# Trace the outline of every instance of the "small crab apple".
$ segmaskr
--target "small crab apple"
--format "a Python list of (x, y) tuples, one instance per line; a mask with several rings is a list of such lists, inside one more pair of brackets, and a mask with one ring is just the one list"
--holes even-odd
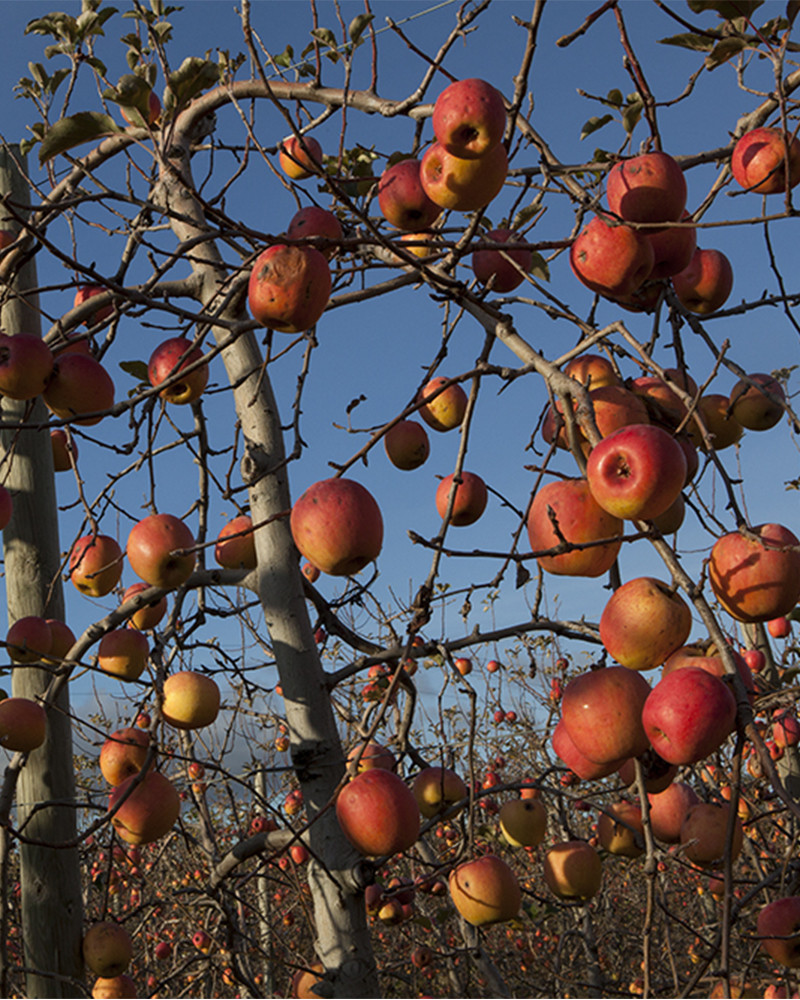
[(281, 168), (288, 177), (294, 180), (304, 180), (319, 172), (322, 162), (322, 149), (318, 141), (310, 135), (305, 135), (300, 138), (294, 135), (286, 138), (280, 145), (279, 163)]
[[(485, 510), (488, 500), (488, 491), (482, 478), (474, 473), (462, 471), (457, 478), (450, 519), (450, 523), (455, 526), (469, 526), (479, 519)], [(444, 518), (447, 513), (452, 488), (457, 474), (450, 474), (442, 479), (436, 491), (436, 506), (439, 516)]]
[(177, 405), (187, 405), (198, 399), (202, 394), (207, 384), (209, 373), (208, 363), (204, 363), (183, 374), (184, 370), (195, 365), (203, 358), (203, 350), (185, 337), (172, 337), (161, 343), (151, 354), (148, 365), (148, 376), (151, 386), (157, 388), (164, 385), (159, 394), (160, 398)]

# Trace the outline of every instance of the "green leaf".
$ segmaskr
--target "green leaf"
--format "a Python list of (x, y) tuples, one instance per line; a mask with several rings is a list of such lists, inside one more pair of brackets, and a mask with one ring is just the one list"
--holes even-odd
[(582, 140), (614, 119), (610, 113), (599, 117), (594, 116), (586, 121), (583, 126), (581, 131), (580, 138)]
[(177, 105), (186, 104), (201, 92), (215, 85), (219, 79), (219, 67), (210, 61), (196, 57), (187, 57), (176, 71), (170, 74), (168, 81), (168, 90)]
[(711, 51), (715, 43), (713, 39), (693, 33), (683, 33), (666, 38), (660, 39), (659, 44), (671, 45), (685, 48), (697, 51)]
[(722, 40), (714, 46), (713, 50), (706, 56), (705, 63), (706, 68), (712, 70), (723, 64), (739, 53), (747, 47), (747, 41), (740, 37), (729, 37)]
[[(540, 207), (536, 205), (528, 205), (519, 210), (515, 215), (510, 227), (513, 231), (517, 231), (535, 215), (540, 211)], [(484, 227), (488, 229), (490, 227)]]
[(607, 93), (606, 102), (611, 105), (618, 107), (621, 107), (623, 103), (623, 95), (619, 89), (614, 88)]
[(290, 67), (294, 59), (294, 51), (292, 45), (287, 45), (283, 53), (274, 57), (274, 62), (279, 66), (286, 68)]
[(626, 132), (630, 135), (633, 131), (636, 125), (640, 119), (643, 107), (641, 100), (636, 100), (628, 104), (629, 105), (623, 110), (622, 117), (622, 122)]
[(148, 116), (149, 108), (149, 100), (151, 89), (146, 80), (135, 74), (125, 74), (119, 80), (115, 88), (110, 88), (104, 91), (103, 95), (106, 99), (118, 104), (123, 107), (136, 109), (144, 116)]
[(374, 18), (374, 14), (361, 14), (354, 18), (351, 22), (348, 28), (348, 34), (351, 41), (354, 45), (360, 44), (361, 36), (365, 30)]
[(764, 0), (687, 0), (687, 4), (694, 14), (698, 14), (710, 10), (715, 11), (718, 15), (726, 20), (730, 20), (743, 16), (750, 17), (763, 4)]
[(107, 76), (107, 69), (105, 63), (98, 58), (93, 56), (86, 56), (83, 61), (85, 63), (93, 68), (102, 76)]
[(125, 361), (119, 362), (119, 368), (139, 381), (137, 382), (149, 384), (148, 367), (144, 361), (137, 360)]
[(68, 42), (60, 42), (55, 44), (47, 46), (44, 51), (45, 57), (49, 59), (56, 55), (62, 54), (71, 55), (74, 51), (74, 45)]
[(45, 88), (48, 81), (48, 76), (42, 64), (40, 63), (29, 62), (28, 65), (29, 70), (33, 78), (41, 88)]
[(47, 89), (50, 94), (54, 94), (64, 79), (70, 75), (70, 70), (66, 68), (63, 68), (55, 71), (50, 79), (49, 78)]
[(330, 29), (324, 28), (318, 28), (312, 30), (310, 33), (313, 37), (323, 44), (331, 48), (336, 49), (337, 47), (336, 39), (334, 34)]
[(533, 250), (531, 265), (529, 272), (533, 277), (546, 281), (550, 281), (550, 274), (548, 265), (543, 256), (537, 252)]
[(39, 160), (41, 164), (64, 152), (84, 143), (124, 131), (107, 115), (94, 112), (82, 112), (75, 115), (61, 119), (50, 128), (45, 135), (39, 153)]

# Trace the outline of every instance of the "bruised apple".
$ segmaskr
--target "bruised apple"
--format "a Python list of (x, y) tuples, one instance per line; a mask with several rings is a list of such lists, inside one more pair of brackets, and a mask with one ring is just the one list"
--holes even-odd
[(303, 557), (323, 572), (336, 576), (349, 576), (358, 572), (379, 556), (383, 539), (383, 524), (380, 509), (369, 491), (359, 483), (345, 478), (332, 478), (318, 482), (307, 488), (293, 506), (290, 518), (291, 531), (296, 545)]
[(483, 157), (498, 145), (503, 137), (506, 121), (506, 112), (502, 94), (487, 81), (477, 78), (468, 78), (453, 82), (441, 92), (434, 105), (432, 124), (436, 138), (452, 155), (467, 159)]
[[(180, 813), (180, 800), (178, 792), (170, 780), (158, 771), (151, 770), (139, 781), (138, 775), (131, 776), (113, 789), (109, 797), (109, 810), (121, 803), (111, 821), (119, 837), (128, 843), (139, 845), (154, 842), (168, 833), (172, 828)], [(136, 787), (131, 786), (138, 781)]]
[(716, 597), (725, 610), (740, 622), (765, 622), (790, 612), (800, 599), (800, 543), (793, 532), (779, 524), (762, 524), (746, 531), (727, 533), (713, 545), (709, 561), (709, 581)]
[(474, 926), (485, 926), (514, 919), (518, 915), (521, 903), (521, 892), (516, 875), (504, 861), (495, 855), (489, 854), (460, 864), (450, 874), (448, 881), (451, 899), (457, 910), (468, 923)]
[(82, 952), (85, 963), (94, 974), (106, 978), (113, 978), (126, 971), (131, 961), (133, 950), (130, 934), (124, 926), (113, 921), (103, 921), (92, 924), (87, 930), (82, 941)]
[(391, 771), (378, 768), (362, 772), (351, 779), (336, 798), (336, 814), (345, 836), (360, 853), (370, 856), (390, 855), (407, 850), (415, 843), (419, 835), (420, 815), (416, 799), (404, 781)]
[(303, 332), (316, 324), (324, 311), (330, 295), (331, 279), (328, 261), (321, 252), (310, 246), (275, 245), (262, 252), (253, 265), (248, 286), (248, 303), (251, 314), (258, 323), (271, 329), (289, 333)]
[[(152, 352), (148, 364), (148, 376), (151, 386), (158, 388), (164, 385), (159, 394), (160, 398), (177, 405), (184, 405), (192, 403), (202, 395), (208, 380), (209, 372), (208, 363), (197, 364), (203, 359), (203, 350), (189, 339), (182, 337), (172, 337), (163, 342)], [(192, 371), (184, 371), (191, 367)]]
[[(287, 237), (291, 240), (299, 240), (307, 238), (320, 237), (337, 242), (342, 241), (343, 231), (338, 218), (334, 213), (314, 205), (310, 205), (298, 210), (292, 218), (287, 229)], [(330, 259), (336, 251), (336, 246), (330, 246), (321, 250), (326, 259)]]

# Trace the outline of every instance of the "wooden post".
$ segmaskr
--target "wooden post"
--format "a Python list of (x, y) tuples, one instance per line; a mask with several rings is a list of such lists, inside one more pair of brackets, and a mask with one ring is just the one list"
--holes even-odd
[[(48, 714), (46, 744), (30, 754), (17, 785), (16, 825), (37, 844), (20, 844), (22, 927), (27, 974), (26, 995), (30, 997), (66, 997), (81, 996), (83, 915), (78, 848), (58, 846), (75, 840), (77, 830), (72, 739), (67, 685)], [(60, 556), (57, 508), (51, 446), (48, 429), (8, 429), (0, 430), (0, 479), (12, 494), (15, 511), (3, 535), (8, 624), (29, 614), (64, 620), (64, 603), (59, 572)], [(27, 333), (41, 336), (35, 260), (26, 264), (11, 288), (1, 288), (0, 325), (6, 334)], [(26, 164), (16, 147), (0, 148), (0, 195), (18, 207), (30, 205), (29, 189), (22, 172)], [(33, 698), (44, 691), (51, 676), (48, 671), (35, 666), (15, 666), (12, 677), (13, 696)], [(2, 399), (0, 416), (5, 425), (25, 419), (28, 424), (46, 424), (47, 412), (41, 399), (36, 400), (29, 414), (30, 403)], [(16, 229), (16, 224), (3, 221), (5, 214), (0, 205), (0, 226)], [(35, 806), (48, 802), (59, 803), (32, 811)]]

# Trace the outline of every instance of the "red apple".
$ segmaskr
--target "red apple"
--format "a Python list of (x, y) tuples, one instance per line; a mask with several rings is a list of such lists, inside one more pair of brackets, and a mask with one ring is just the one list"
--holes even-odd
[(251, 315), (259, 324), (281, 332), (294, 333), (302, 332), (314, 326), (322, 315), (329, 299), (331, 287), (330, 267), (324, 255), (313, 247), (301, 246), (274, 245), (262, 252), (253, 264), (248, 286), (248, 302)]
[(465, 921), (474, 926), (486, 926), (514, 919), (518, 916), (521, 903), (521, 892), (517, 878), (509, 866), (496, 855), (488, 854), (460, 864), (449, 875), (448, 884), (452, 902)]
[[(505, 293), (515, 290), (524, 280), (524, 274), (530, 270), (532, 263), (532, 252), (526, 248), (503, 250), (501, 246), (498, 250), (489, 249), (477, 250), (472, 254), (472, 267), (476, 278), (481, 285), (490, 285), (492, 292)], [(482, 240), (498, 244), (518, 242), (518, 239), (511, 229), (497, 229), (486, 233)]]
[(420, 771), (412, 783), (412, 791), (420, 811), (425, 818), (431, 818), (444, 811), (455, 803), (467, 798), (467, 788), (460, 776), (451, 769), (438, 766), (431, 766)]
[(478, 159), (465, 159), (452, 155), (438, 141), (428, 148), (421, 162), (420, 175), (422, 186), (428, 197), (441, 208), (463, 212), (477, 211), (487, 206), (502, 189), (508, 170), (508, 160), (505, 148), (502, 144), (496, 146)]
[(301, 139), (294, 135), (286, 138), (280, 145), (279, 163), (281, 168), (288, 177), (295, 180), (304, 180), (321, 171), (322, 162), (322, 150), (318, 141), (310, 135), (303, 135)]
[(126, 551), (131, 568), (147, 584), (168, 589), (180, 587), (188, 580), (195, 566), (196, 556), (194, 551), (195, 541), (193, 534), (186, 524), (176, 516), (168, 514), (153, 514), (139, 521), (130, 531), (127, 542)]
[[(650, 276), (653, 280), (671, 277), (683, 270), (689, 265), (696, 249), (696, 230), (693, 225), (669, 226), (655, 231), (645, 229), (644, 234), (653, 247), (655, 262)], [(691, 223), (691, 217), (685, 210), (680, 218), (682, 222)]]
[(800, 896), (791, 896), (778, 899), (766, 905), (759, 911), (757, 922), (757, 933), (761, 940), (761, 946), (774, 961), (787, 968), (800, 968)]
[(617, 162), (608, 173), (606, 184), (606, 194), (610, 211), (627, 222), (644, 223), (674, 222), (680, 219), (685, 207), (687, 195), (687, 186), (682, 169), (670, 155), (660, 151), (654, 151)]
[(441, 214), (442, 208), (433, 201), (424, 190), (421, 180), (421, 164), (418, 159), (408, 158), (399, 161), (387, 167), (382, 174), (378, 184), (378, 201), (381, 213), (390, 224), (406, 232), (416, 232), (429, 228)]
[(424, 427), (416, 421), (408, 420), (401, 420), (390, 428), (384, 436), (384, 445), (387, 455), (394, 466), (402, 470), (413, 470), (420, 467), (427, 460), (430, 449), (429, 439)]
[(98, 666), (105, 673), (126, 681), (138, 680), (146, 667), (150, 652), (149, 642), (144, 634), (135, 629), (121, 628), (109, 631), (102, 638), (98, 646)]
[[(167, 609), (166, 597), (162, 597), (154, 601), (144, 605), (136, 611), (128, 620), (128, 626), (144, 631), (155, 628), (163, 618)], [(136, 583), (128, 587), (123, 593), (122, 604), (134, 598), (139, 594), (150, 589), (147, 583)]]
[(800, 598), (800, 543), (792, 531), (778, 524), (763, 524), (746, 532), (731, 532), (719, 539), (712, 548), (708, 567), (710, 583), (715, 595), (725, 610), (741, 622), (763, 622), (787, 614), (794, 608)]
[(45, 342), (38, 337), (30, 334), (18, 333), (12, 336), (0, 332), (0, 395), (17, 400), (29, 400), (43, 393), (53, 370), (54, 360), (50, 349)]
[(111, 998), (136, 998), (140, 996), (140, 991), (131, 977), (124, 973), (111, 978), (99, 977), (95, 982), (92, 989), (92, 1000), (111, 1000)]
[(589, 289), (611, 298), (631, 296), (651, 274), (654, 264), (653, 248), (642, 234), (624, 225), (612, 225), (600, 216), (595, 216), (574, 241), (570, 249), (570, 264), (575, 275)]
[[(727, 669), (715, 643), (698, 641), (681, 647), (669, 656), (662, 666), (662, 677), (674, 670), (688, 667), (696, 667), (706, 670), (723, 681), (727, 675)], [(732, 648), (730, 651), (738, 673), (752, 703), (755, 697), (755, 690), (752, 674), (746, 660)]]
[(290, 520), (291, 531), (296, 545), (302, 555), (323, 572), (336, 576), (348, 576), (357, 573), (380, 554), (383, 537), (383, 522), (378, 505), (367, 489), (355, 481), (342, 478), (331, 478), (316, 483), (309, 487), (293, 505)]
[(180, 813), (180, 798), (173, 784), (160, 772), (151, 770), (146, 773), (143, 779), (127, 794), (133, 783), (139, 781), (138, 774), (128, 778), (113, 789), (109, 797), (109, 811), (122, 802), (111, 821), (119, 837), (128, 843), (141, 845), (153, 842), (166, 835), (172, 828)]
[(78, 452), (77, 443), (68, 428), (57, 428), (50, 431), (54, 472), (69, 471), (72, 467), (72, 461), (77, 462)]
[(602, 880), (602, 863), (595, 849), (588, 842), (581, 840), (572, 840), (556, 844), (545, 855), (543, 871), (545, 881), (551, 891), (561, 899), (584, 902), (596, 895), (600, 888)]
[(186, 670), (168, 675), (163, 686), (163, 701), (161, 707), (161, 713), (165, 722), (174, 727), (183, 730), (191, 730), (204, 727), (213, 723), (217, 717), (220, 706), (220, 690), (214, 679), (197, 671)]
[(456, 383), (441, 389), (449, 380), (443, 375), (430, 380), (418, 393), (416, 401), (419, 405), (419, 416), (434, 430), (445, 432), (461, 425), (467, 406), (468, 398), (461, 386)]
[(665, 843), (676, 844), (680, 842), (680, 830), (689, 809), (700, 801), (692, 787), (683, 782), (673, 782), (661, 792), (648, 795), (650, 825), (655, 838)]
[(482, 79), (468, 78), (451, 83), (439, 96), (435, 102), (432, 120), (433, 129), (437, 140), (452, 155), (467, 159), (483, 157), (498, 145), (503, 137), (506, 121), (506, 112), (502, 94), (490, 84)]
[[(328, 240), (339, 242), (343, 237), (341, 223), (334, 213), (313, 205), (299, 209), (292, 218), (287, 229), (287, 237), (291, 240), (298, 240), (316, 237), (323, 237)], [(337, 246), (329, 246), (319, 250), (329, 261), (336, 251)]]
[(772, 736), (776, 746), (783, 748), (791, 746), (796, 746), (800, 741), (800, 720), (786, 710), (778, 710), (772, 726)]
[(0, 700), (0, 746), (12, 752), (29, 752), (36, 749), (44, 743), (47, 729), (47, 721), (45, 709), (37, 702), (24, 697), (12, 697)]
[[(88, 300), (108, 291), (102, 285), (88, 284), (78, 286), (75, 293), (73, 304), (73, 308), (78, 306)], [(111, 302), (97, 309), (86, 318), (84, 325), (88, 327), (92, 327), (104, 321), (112, 316), (114, 311), (114, 305)]]
[(116, 540), (106, 535), (84, 535), (73, 544), (68, 565), (71, 581), (81, 593), (93, 597), (101, 597), (111, 592), (119, 581), (122, 570), (122, 552)]
[(688, 266), (682, 271), (672, 276), (672, 283), (676, 294), (681, 304), (690, 312), (705, 315), (715, 312), (727, 301), (733, 287), (733, 271), (729, 260), (722, 252), (713, 249), (705, 250), (697, 248)]
[(207, 362), (202, 364), (181, 377), (177, 377), (189, 366), (193, 366), (203, 358), (203, 350), (185, 337), (173, 337), (161, 343), (151, 354), (148, 365), (148, 376), (151, 386), (156, 388), (165, 385), (159, 394), (160, 398), (172, 403), (182, 405), (189, 404), (200, 397), (207, 384), (209, 371)]
[(77, 353), (61, 353), (57, 359), (43, 396), (44, 401), (50, 411), (62, 419), (73, 419), (76, 424), (84, 426), (94, 426), (102, 420), (105, 412), (114, 405), (114, 383), (104, 366), (91, 355)]
[[(529, 541), (534, 552), (551, 549), (566, 542), (587, 547), (552, 555), (538, 556), (537, 561), (544, 571), (558, 575), (598, 577), (607, 572), (616, 560), (621, 544), (617, 538), (622, 534), (622, 522), (601, 508), (594, 498), (585, 479), (566, 479), (550, 482), (537, 491), (530, 508), (527, 521)], [(608, 538), (606, 544), (588, 545)]]
[(116, 977), (127, 969), (132, 959), (133, 949), (130, 935), (124, 926), (113, 921), (103, 921), (92, 924), (87, 930), (82, 941), (82, 952), (85, 963), (94, 974), (106, 978)]
[(597, 823), (597, 829), (599, 845), (610, 853), (630, 858), (637, 858), (644, 852), (643, 839), (643, 828), (640, 806), (623, 800), (609, 804), (607, 810), (600, 813)]
[(459, 674), (466, 677), (472, 670), (472, 662), (470, 658), (461, 657), (454, 659), (453, 664), (454, 667)]
[(580, 779), (586, 781), (593, 781), (608, 776), (618, 769), (624, 761), (615, 759), (604, 763), (596, 763), (581, 753), (575, 745), (562, 718), (556, 724), (551, 737), (552, 750), (567, 768)]
[(104, 778), (111, 786), (117, 786), (130, 777), (139, 773), (146, 761), (150, 740), (149, 733), (135, 727), (126, 727), (110, 734), (105, 740), (101, 748), (99, 758), (99, 767)]
[(770, 375), (763, 373), (756, 373), (739, 380), (730, 392), (729, 404), (733, 417), (741, 426), (751, 430), (762, 431), (774, 427), (782, 418), (784, 413), (785, 393), (781, 383)]
[(362, 772), (351, 779), (340, 792), (336, 801), (336, 812), (341, 828), (350, 842), (360, 853), (371, 856), (391, 855), (409, 849), (417, 840), (420, 826), (419, 811), (414, 795), (402, 779), (392, 772), (382, 769), (373, 769)]
[(581, 354), (567, 363), (563, 372), (587, 388), (592, 389), (610, 385), (621, 385), (621, 380), (612, 362), (603, 355), (589, 354)]
[(564, 691), (562, 699), (562, 719), (575, 746), (584, 756), (597, 763), (615, 763), (615, 771), (626, 758), (639, 756), (650, 746), (642, 724), (641, 712), (650, 693), (650, 686), (640, 673), (623, 667), (608, 667), (588, 671), (570, 680)]
[(789, 172), (788, 184), (791, 189), (800, 181), (800, 141), (795, 137), (786, 135), (781, 128), (759, 127), (746, 133), (737, 140), (731, 159), (731, 172), (741, 187), (759, 194), (772, 194), (784, 192), (787, 186), (786, 167), (787, 148), (788, 152)]
[(257, 564), (254, 536), (252, 529), (252, 518), (248, 515), (239, 515), (231, 520), (222, 528), (217, 537), (214, 553), (216, 562), (224, 568), (239, 569), (254, 569)]
[[(728, 397), (723, 394), (708, 393), (701, 396), (697, 402), (696, 412), (702, 420), (709, 435), (711, 448), (716, 451), (729, 447), (738, 442), (743, 432), (742, 426), (732, 414)], [(689, 422), (688, 430), (690, 438), (697, 447), (706, 449), (705, 441), (695, 418)]]
[[(677, 395), (666, 381), (656, 376), (644, 375), (632, 380), (630, 384), (631, 391), (643, 401), (651, 418), (656, 421), (675, 429), (684, 422), (687, 412), (687, 407), (683, 400)], [(695, 394), (698, 388), (689, 375), (680, 381), (686, 381), (686, 391)], [(675, 371), (674, 375), (680, 375)]]
[[(472, 524), (480, 518), (486, 507), (488, 500), (488, 492), (484, 482), (478, 475), (462, 470), (455, 486), (455, 494), (451, 512), (450, 523), (454, 526), (466, 526)], [(436, 491), (436, 506), (439, 516), (444, 518), (447, 512), (451, 492), (456, 474), (450, 474), (442, 479)]]
[[(356, 744), (347, 755), (348, 770), (352, 773), (358, 773), (376, 768), (392, 771), (396, 769), (397, 761), (392, 751), (377, 742), (371, 742), (364, 744)], [(356, 767), (355, 760), (359, 761)]]
[(71, 628), (62, 621), (54, 619), (46, 619), (47, 623), (50, 628), (52, 643), (48, 656), (48, 660), (53, 661), (60, 661), (65, 659), (75, 643), (76, 638)]
[[(700, 802), (690, 807), (681, 826), (680, 837), (684, 857), (696, 864), (706, 866), (716, 866), (723, 858), (725, 851), (730, 806), (726, 803)], [(743, 830), (740, 818), (736, 816), (734, 820), (734, 834), (731, 849), (731, 859), (735, 861), (741, 851), (743, 840)]]
[(691, 628), (691, 610), (680, 595), (664, 582), (650, 577), (639, 577), (627, 582), (617, 589), (606, 604), (601, 616), (599, 627), (601, 641), (611, 656), (624, 666), (636, 670), (648, 670), (661, 664), (667, 657), (684, 643)]
[(33, 663), (44, 659), (52, 648), (52, 635), (50, 627), (46, 619), (38, 616), (25, 616), (14, 621), (9, 629), (6, 638), (7, 651), (10, 658), (17, 663)]

